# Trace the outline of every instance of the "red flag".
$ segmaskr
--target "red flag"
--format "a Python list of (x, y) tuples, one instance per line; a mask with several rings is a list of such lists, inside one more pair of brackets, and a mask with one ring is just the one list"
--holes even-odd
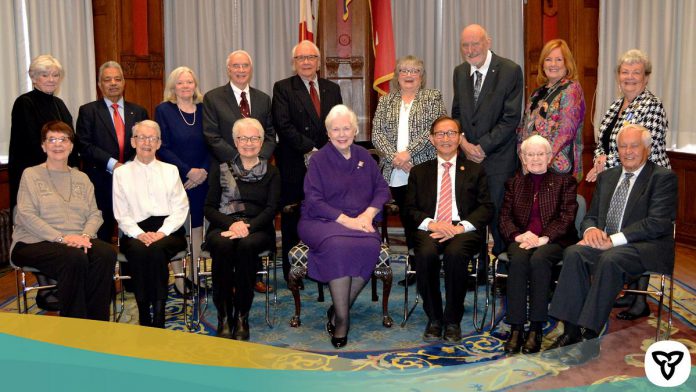
[(370, 0), (370, 8), (372, 24), (372, 32), (374, 56), (375, 57), (373, 89), (381, 95), (389, 94), (389, 81), (394, 78), (395, 58), (395, 54), (392, 24), (391, 7), (390, 0)]
[(348, 20), (349, 16), (349, 9), (348, 7), (352, 0), (343, 0), (343, 20), (346, 21)]
[(300, 0), (300, 11), (299, 34), (299, 42), (304, 40), (308, 40), (314, 42), (313, 25), (313, 19), (314, 21), (312, 6), (312, 0)]

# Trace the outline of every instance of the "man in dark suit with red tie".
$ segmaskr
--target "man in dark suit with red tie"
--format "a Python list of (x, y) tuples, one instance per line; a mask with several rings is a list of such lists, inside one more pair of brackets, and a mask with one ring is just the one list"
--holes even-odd
[(99, 239), (111, 244), (116, 222), (114, 218), (112, 204), (112, 174), (114, 169), (133, 158), (135, 151), (131, 144), (132, 127), (138, 122), (148, 119), (148, 113), (144, 108), (134, 103), (125, 101), (123, 96), (125, 81), (121, 65), (114, 61), (108, 61), (100, 66), (98, 78), (98, 85), (103, 98), (84, 105), (80, 107), (76, 125), (76, 131), (80, 148), (80, 154), (84, 170), (94, 185), (97, 205), (101, 211), (104, 221), (97, 234)]
[[(275, 83), (273, 91), (273, 101), (272, 106), (273, 118), (279, 141), (276, 153), (276, 162), (281, 175), (282, 190), (281, 197), (281, 206), (299, 202), (304, 199), (303, 184), (306, 171), (304, 155), (309, 152), (321, 148), (328, 140), (327, 131), (324, 123), (327, 115), (334, 106), (343, 103), (340, 88), (336, 83), (318, 77), (321, 56), (318, 47), (310, 41), (302, 41), (292, 49), (293, 65), (296, 75)], [(284, 277), (287, 281), (290, 266), (288, 256), (289, 250), (298, 243), (297, 228), (299, 214), (284, 214), (281, 219), (281, 223)]]
[(548, 314), (564, 322), (564, 333), (551, 345), (552, 349), (583, 342), (568, 350), (557, 350), (547, 355), (551, 357), (560, 356), (560, 361), (567, 365), (577, 365), (599, 356), (600, 346), (598, 336), (608, 319), (615, 299), (627, 281), (632, 281), (646, 271), (671, 274), (674, 267), (674, 248), (673, 223), (676, 218), (678, 183), (676, 174), (647, 160), (652, 142), (650, 132), (641, 125), (629, 124), (621, 129), (617, 136), (619, 157), (622, 164), (599, 174), (590, 207), (582, 223), (583, 238), (578, 244), (566, 248), (563, 259), (563, 266)]
[[(411, 169), (404, 206), (413, 226), (419, 228), (414, 235), (414, 245), (417, 285), (428, 321), (423, 337), (424, 341), (436, 341), (442, 337), (451, 344), (461, 341), (460, 323), (464, 312), (464, 298), (466, 293), (467, 261), (481, 249), (485, 227), (491, 220), (494, 206), (490, 200), (487, 182), (483, 167), (457, 154), (461, 133), (458, 123), (450, 117), (442, 117), (434, 122), (430, 130), (430, 140), (437, 150), (437, 158), (418, 165)], [(439, 254), (444, 262), (446, 303), (443, 311), (439, 280), (441, 264)]]
[(203, 131), (214, 160), (218, 163), (232, 161), (238, 154), (232, 135), (232, 127), (237, 120), (248, 117), (257, 119), (262, 125), (265, 131), (263, 144), (259, 155), (260, 159), (271, 160), (276, 144), (276, 138), (272, 120), (271, 107), (271, 98), (265, 93), (250, 86), (250, 81), (253, 74), (253, 64), (250, 56), (245, 50), (236, 50), (228, 55), (226, 64), (229, 83), (214, 89), (205, 94), (203, 102)]

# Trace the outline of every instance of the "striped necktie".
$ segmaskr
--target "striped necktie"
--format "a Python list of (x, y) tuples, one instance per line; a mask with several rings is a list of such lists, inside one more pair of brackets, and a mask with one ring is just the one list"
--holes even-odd
[(442, 177), (438, 205), (437, 222), (452, 222), (452, 185), (449, 170), (452, 165), (453, 164), (449, 162), (442, 163), (444, 170)]

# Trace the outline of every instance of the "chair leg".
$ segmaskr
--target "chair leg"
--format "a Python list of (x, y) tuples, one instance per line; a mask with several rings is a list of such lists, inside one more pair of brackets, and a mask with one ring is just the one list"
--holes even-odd
[(665, 289), (665, 275), (662, 273), (661, 278), (660, 287), (658, 308), (657, 313), (657, 318), (656, 335), (655, 340), (656, 342), (660, 340), (661, 328), (661, 322), (662, 308), (664, 303)]
[[(15, 275), (16, 291), (17, 311), (20, 315), (22, 313), (21, 308), (21, 296), (24, 291), (23, 289), (24, 289), (23, 285), (24, 284), (20, 285), (20, 271), (17, 269), (15, 269)], [(22, 282), (23, 280), (23, 276), (22, 277)], [(21, 291), (20, 289), (21, 286)], [(23, 275), (23, 271), (22, 274)]]
[(375, 279), (372, 279), (371, 284), (372, 297), (372, 301), (375, 302), (379, 301), (379, 298), (377, 294), (377, 284)]
[[(486, 255), (481, 254), (479, 257), (475, 258), (473, 272), (472, 270), (472, 275), (476, 278), (474, 290), (473, 321), (474, 328), (478, 332), (482, 332), (485, 327), (486, 319), (490, 302), (489, 285), (487, 273), (489, 267), (486, 265), (487, 259)], [(479, 294), (478, 270), (480, 263), (484, 263), (483, 267), (486, 272), (484, 275), (485, 282), (484, 286), (485, 304), (482, 314), (479, 319), (478, 293)]]
[(318, 294), (317, 302), (323, 302), (325, 301), (324, 292), (324, 284), (322, 283), (317, 282)]
[[(419, 298), (417, 284), (416, 285), (415, 301), (413, 305), (409, 308), (408, 298), (409, 292), (409, 288), (408, 284), (404, 284), (404, 296), (403, 319), (401, 325), (402, 329), (406, 324), (411, 315), (419, 303)], [(406, 261), (404, 277), (406, 283), (410, 274), (414, 274), (417, 272), (411, 270), (411, 256), (407, 254), (407, 261)]]
[[(391, 290), (393, 279), (393, 273), (391, 267), (388, 267), (388, 269), (380, 274), (379, 278), (382, 282), (383, 286), (382, 299), (382, 307), (383, 317), (382, 322), (383, 326), (387, 328), (391, 328), (393, 324), (393, 319), (390, 317), (388, 307), (388, 302)], [(373, 277), (373, 281), (376, 287), (376, 281)]]
[(669, 290), (670, 292), (669, 296), (668, 309), (668, 318), (666, 334), (666, 339), (669, 340), (671, 336), (672, 319), (673, 309), (673, 290), (674, 284), (673, 279), (673, 275), (669, 275), (670, 286)]
[(307, 271), (294, 271), (291, 269), (289, 276), (288, 282), (288, 286), (292, 293), (294, 301), (295, 309), (295, 313), (292, 317), (290, 321), (290, 326), (295, 328), (301, 326), (301, 320), (300, 316), (301, 312), (301, 303), (299, 289), (300, 284), (302, 279), (305, 275)]

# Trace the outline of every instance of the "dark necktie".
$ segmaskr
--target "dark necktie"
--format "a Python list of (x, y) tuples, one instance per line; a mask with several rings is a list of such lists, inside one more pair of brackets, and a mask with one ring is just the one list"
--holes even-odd
[(124, 122), (120, 114), (118, 109), (119, 107), (118, 103), (113, 103), (112, 107), (114, 111), (113, 118), (114, 126), (116, 133), (118, 143), (119, 147), (119, 162), (124, 163), (124, 156), (125, 134), (125, 127)]
[(474, 94), (474, 101), (476, 105), (480, 93), (482, 82), (482, 75), (477, 69), (474, 74), (475, 75)]
[(444, 169), (441, 181), (440, 195), (439, 195), (437, 219), (438, 222), (452, 222), (452, 188), (449, 170), (452, 165), (450, 162), (444, 162), (443, 164)]
[(309, 81), (310, 91), (310, 97), (312, 101), (314, 107), (318, 116), (321, 117), (321, 110), (319, 98), (318, 93), (315, 87), (315, 85), (313, 81)]
[(616, 190), (611, 200), (609, 209), (607, 215), (607, 219), (605, 231), (610, 235), (618, 232), (620, 228), (621, 221), (620, 221), (624, 211), (630, 185), (630, 178), (635, 174), (631, 173), (625, 173), (625, 176), (623, 180)]
[(248, 101), (246, 97), (246, 92), (242, 91), (241, 94), (240, 109), (241, 113), (244, 118), (250, 117), (250, 109)]

